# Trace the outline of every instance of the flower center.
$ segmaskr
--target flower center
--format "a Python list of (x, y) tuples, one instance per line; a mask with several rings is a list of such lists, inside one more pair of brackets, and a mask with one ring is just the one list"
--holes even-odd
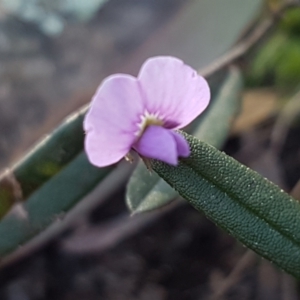
[(136, 136), (140, 137), (148, 126), (153, 125), (162, 126), (164, 123), (159, 116), (159, 114), (157, 113), (149, 113), (148, 111), (144, 111), (146, 112), (140, 117), (141, 119), (139, 123), (138, 124), (138, 131), (136, 132)]

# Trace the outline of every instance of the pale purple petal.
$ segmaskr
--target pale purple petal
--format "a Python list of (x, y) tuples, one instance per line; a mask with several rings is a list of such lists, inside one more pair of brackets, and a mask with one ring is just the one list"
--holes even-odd
[(188, 143), (186, 139), (179, 133), (172, 131), (171, 132), (176, 142), (177, 149), (177, 153), (179, 157), (188, 157), (190, 154), (190, 148)]
[(196, 118), (208, 105), (210, 98), (210, 92), (209, 87), (205, 79), (197, 74), (197, 72), (190, 67), (186, 65), (179, 59), (171, 57), (155, 57), (147, 60), (142, 67), (138, 77), (144, 96), (145, 106), (150, 113), (157, 113), (164, 118), (166, 128), (171, 128), (175, 129), (184, 127)]
[(160, 160), (172, 165), (177, 165), (178, 161), (178, 156), (176, 142), (174, 137), (171, 131), (162, 127), (152, 125), (147, 127), (147, 128), (139, 140), (135, 143), (133, 147), (137, 152), (143, 156)]
[(118, 161), (127, 154), (135, 140), (138, 129), (138, 123), (140, 120), (140, 116), (144, 110), (143, 103), (141, 98), (140, 89), (136, 78), (128, 75), (118, 74), (107, 78), (98, 89), (92, 100), (91, 107), (84, 120), (84, 128), (86, 132), (85, 147), (86, 152), (91, 163), (100, 167), (106, 166), (114, 163)]

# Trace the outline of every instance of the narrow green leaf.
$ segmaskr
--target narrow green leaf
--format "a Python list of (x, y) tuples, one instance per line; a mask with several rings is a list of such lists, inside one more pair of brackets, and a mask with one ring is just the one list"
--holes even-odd
[[(230, 129), (231, 121), (236, 113), (240, 106), (240, 95), (243, 85), (241, 73), (236, 67), (231, 67), (221, 87), (215, 97), (212, 101), (206, 113), (198, 118), (192, 125), (191, 129), (194, 135), (203, 140), (217, 147), (221, 147), (226, 139)], [(177, 192), (155, 173), (150, 173), (145, 166), (143, 162), (139, 162), (138, 166), (133, 173), (127, 185), (126, 200), (127, 205), (133, 213), (143, 212), (155, 209), (167, 204), (178, 196)]]
[(4, 217), (0, 223), (0, 255), (4, 256), (25, 242), (45, 229), (51, 223), (56, 219), (60, 217), (93, 189), (103, 178), (107, 176), (114, 166), (103, 168), (97, 168), (91, 165), (88, 161), (86, 155), (82, 152), (66, 167), (60, 172), (49, 180), (39, 189), (33, 193), (23, 205), (24, 210), (18, 213), (11, 212)]
[(261, 176), (215, 148), (187, 134), (182, 133), (190, 144), (192, 155), (186, 159), (182, 159), (178, 167), (173, 167), (161, 162), (152, 160), (152, 167), (159, 175), (178, 191), (181, 196), (197, 209), (204, 212), (209, 218), (254, 251), (273, 262), (281, 268), (300, 279), (300, 203), (291, 197), (278, 187)]
[(83, 129), (83, 120), (87, 107), (86, 107), (68, 117), (65, 122), (58, 127), (53, 133), (45, 138), (39, 143), (17, 164), (10, 170), (0, 175), (0, 217), (6, 214), (13, 204), (21, 200), (26, 200), (30, 195), (47, 181), (59, 172), (82, 151), (83, 147), (84, 134)]
[(236, 67), (232, 66), (229, 70), (228, 75), (220, 89), (216, 97), (212, 103), (211, 107), (208, 108), (207, 114), (203, 119), (201, 115), (197, 121), (197, 127), (191, 132), (195, 137), (212, 145), (220, 149), (227, 138), (234, 117), (240, 109), (241, 101), (241, 95), (243, 84), (242, 76), (240, 70)]
[(48, 136), (37, 145), (21, 162), (17, 164), (13, 171), (22, 189), (23, 197), (26, 198), (34, 191), (57, 173), (82, 151), (83, 147), (84, 134), (83, 127), (83, 121), (86, 110), (86, 107), (80, 111), (68, 117), (65, 122), (56, 129), (52, 134)]
[(126, 201), (127, 205), (131, 212), (136, 213), (148, 211), (153, 210), (167, 204), (172, 200), (178, 195), (176, 191), (172, 188), (154, 172), (150, 172), (145, 166), (143, 162), (140, 161), (133, 173), (127, 185), (126, 197)]

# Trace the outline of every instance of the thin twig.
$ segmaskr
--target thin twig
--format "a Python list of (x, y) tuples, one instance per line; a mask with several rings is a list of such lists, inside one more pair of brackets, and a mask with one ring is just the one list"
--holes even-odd
[(128, 213), (124, 213), (110, 220), (92, 228), (87, 223), (85, 227), (77, 228), (76, 232), (71, 236), (61, 241), (60, 245), (64, 251), (70, 253), (84, 255), (96, 253), (98, 255), (112, 248), (122, 241), (140, 232), (140, 230), (159, 220), (163, 216), (172, 211), (184, 203), (176, 201), (164, 207), (146, 214), (138, 214), (132, 217), (129, 217)]
[(293, 1), (285, 4), (275, 13), (272, 14), (270, 18), (265, 20), (261, 22), (261, 24), (256, 27), (250, 36), (247, 37), (218, 59), (208, 66), (204, 68), (199, 70), (199, 72), (202, 76), (206, 77), (210, 75), (232, 63), (238, 59), (245, 54), (260, 41), (272, 30), (281, 18), (284, 12), (289, 9), (293, 7), (299, 7), (300, 5), (299, 1)]
[(210, 295), (210, 300), (218, 300), (223, 299), (223, 298), (228, 291), (236, 284), (237, 284), (242, 277), (245, 272), (245, 270), (252, 266), (257, 260), (257, 255), (251, 250), (247, 250), (240, 259), (235, 266), (229, 275), (224, 279), (222, 283), (219, 284), (217, 289), (213, 291), (211, 297)]

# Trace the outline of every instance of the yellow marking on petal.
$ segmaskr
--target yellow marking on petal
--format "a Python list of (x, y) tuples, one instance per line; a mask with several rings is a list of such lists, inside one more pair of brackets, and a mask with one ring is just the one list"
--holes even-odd
[(164, 123), (159, 116), (158, 113), (152, 114), (147, 111), (141, 116), (141, 120), (139, 124), (138, 125), (139, 129), (136, 133), (137, 136), (140, 137), (148, 126), (153, 125), (159, 126), (163, 126)]

